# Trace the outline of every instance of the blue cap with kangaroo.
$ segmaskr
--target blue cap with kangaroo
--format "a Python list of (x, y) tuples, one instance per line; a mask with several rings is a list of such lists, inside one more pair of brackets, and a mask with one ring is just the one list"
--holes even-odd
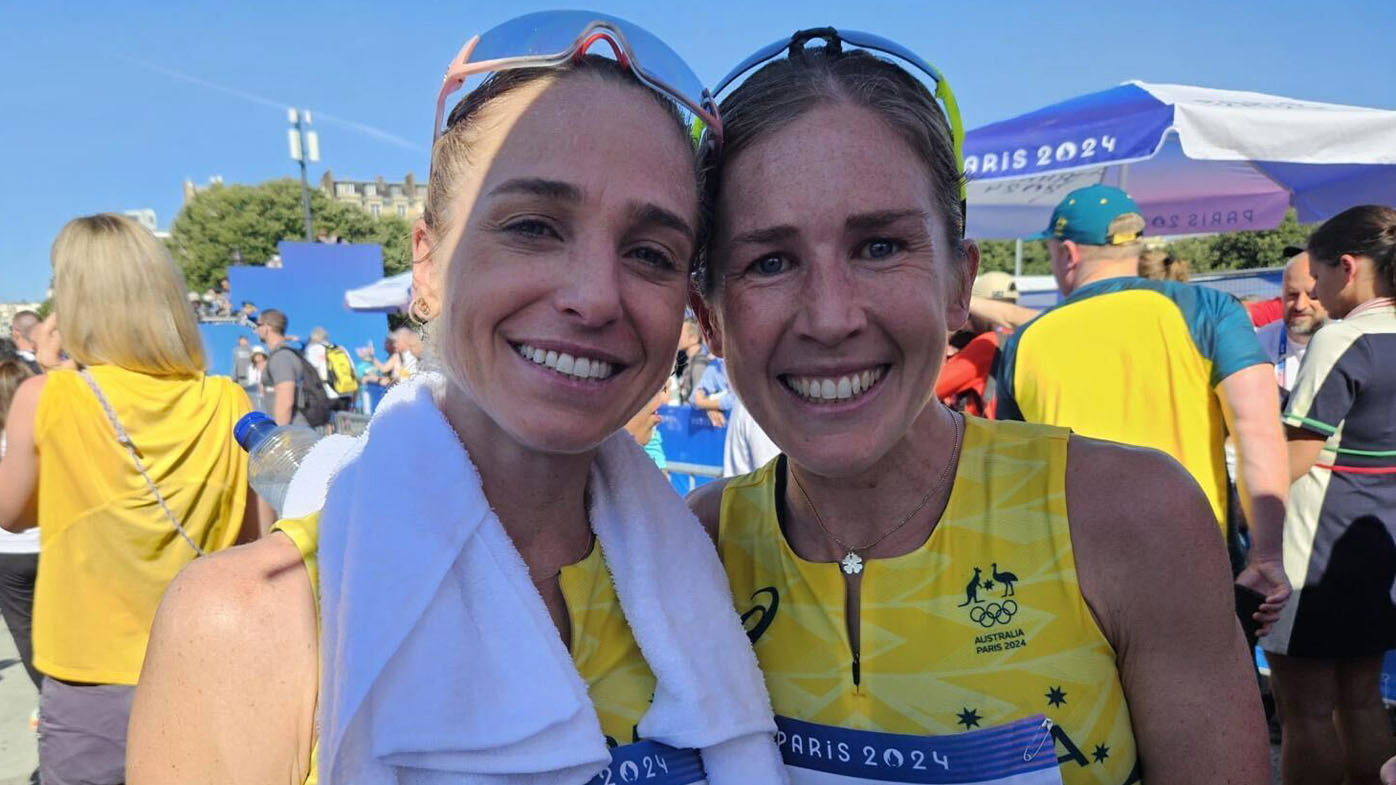
[(1140, 238), (1143, 231), (1132, 226), (1130, 231), (1110, 234), (1110, 226), (1119, 217), (1132, 213), (1140, 217), (1139, 227), (1143, 225), (1142, 210), (1130, 196), (1118, 188), (1097, 184), (1073, 191), (1054, 209), (1047, 229), (1031, 238), (1068, 240), (1087, 245), (1119, 245), (1134, 242)]

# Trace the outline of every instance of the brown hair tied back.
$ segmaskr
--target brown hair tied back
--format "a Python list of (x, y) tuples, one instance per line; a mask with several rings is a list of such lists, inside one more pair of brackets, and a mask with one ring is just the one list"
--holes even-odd
[(1385, 289), (1388, 296), (1396, 291), (1396, 208), (1380, 205), (1361, 205), (1344, 211), (1324, 222), (1310, 237), (1307, 244), (1310, 259), (1331, 266), (1336, 266), (1342, 255), (1366, 256), (1373, 261), (1378, 291)]
[[(723, 120), (723, 139), (720, 149), (707, 149), (699, 172), (703, 185), (704, 224), (711, 224), (721, 192), (724, 169), (743, 150), (821, 104), (845, 103), (874, 112), (893, 129), (924, 163), (947, 234), (958, 257), (964, 252), (963, 219), (960, 200), (962, 178), (947, 118), (927, 87), (900, 66), (859, 49), (844, 51), (823, 47), (807, 47), (788, 58), (779, 59), (764, 65), (721, 102), (720, 110)], [(705, 247), (694, 274), (705, 297), (712, 294), (720, 277)]]

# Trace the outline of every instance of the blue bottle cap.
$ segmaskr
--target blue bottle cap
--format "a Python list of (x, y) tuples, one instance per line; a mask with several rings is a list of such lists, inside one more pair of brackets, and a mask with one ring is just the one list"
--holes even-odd
[(242, 417), (236, 424), (233, 433), (235, 440), (245, 451), (250, 452), (258, 445), (264, 437), (277, 427), (273, 418), (261, 411), (253, 411)]

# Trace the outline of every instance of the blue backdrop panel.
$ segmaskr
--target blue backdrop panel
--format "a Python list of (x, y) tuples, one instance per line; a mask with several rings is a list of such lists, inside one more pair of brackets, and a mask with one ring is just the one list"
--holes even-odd
[[(248, 267), (229, 267), (232, 300), (235, 307), (248, 300), (260, 310), (275, 308), (286, 314), (289, 322), (288, 333), (305, 340), (313, 327), (322, 326), (328, 331), (332, 341), (352, 349), (370, 342), (379, 347), (388, 328), (384, 315), (356, 313), (344, 305), (344, 291), (381, 280), (383, 273), (381, 250), (377, 244), (325, 244), (298, 242), (282, 242), (277, 245), (283, 261), (281, 268)], [(252, 342), (256, 340), (249, 329), (205, 324), (203, 331), (213, 372), (225, 374), (230, 373), (232, 349), (238, 334), (247, 334)]]
[(250, 344), (256, 345), (257, 339), (250, 325), (246, 327), (233, 323), (200, 323), (199, 328), (205, 350), (209, 374), (231, 376), (233, 367), (233, 352), (239, 335), (247, 336)]

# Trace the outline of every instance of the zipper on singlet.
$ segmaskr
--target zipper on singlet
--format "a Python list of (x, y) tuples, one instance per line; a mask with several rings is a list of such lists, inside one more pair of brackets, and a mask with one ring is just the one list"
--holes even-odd
[[(844, 576), (845, 588), (845, 620), (846, 632), (849, 638), (851, 657), (851, 678), (855, 689), (859, 687), (861, 682), (861, 590), (862, 576), (858, 576), (857, 606), (854, 602), (851, 580), (852, 576)], [(854, 621), (856, 615), (856, 626)]]

